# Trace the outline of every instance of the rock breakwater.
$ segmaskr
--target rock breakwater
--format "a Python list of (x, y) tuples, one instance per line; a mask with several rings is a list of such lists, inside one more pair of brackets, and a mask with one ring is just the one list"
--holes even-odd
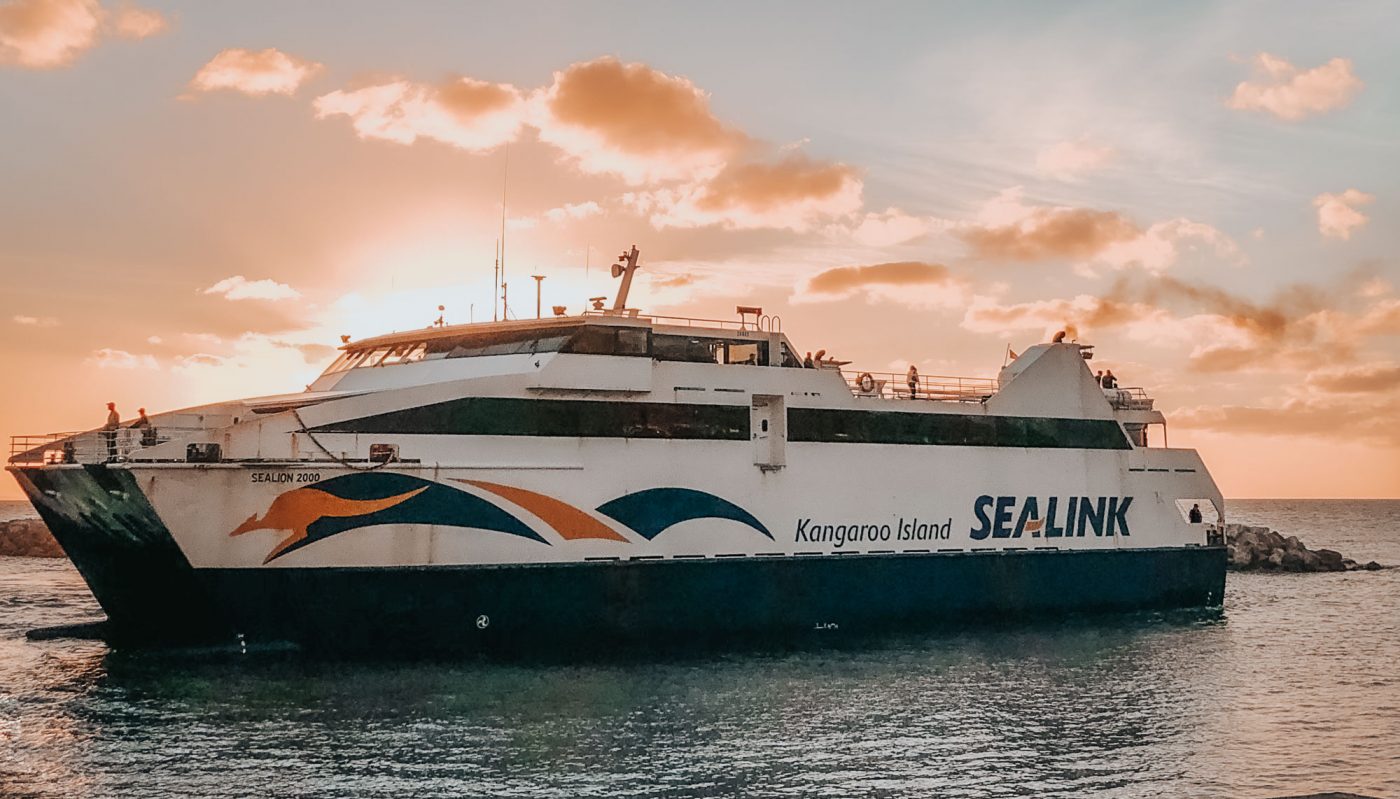
[(1225, 528), (1229, 570), (1237, 571), (1332, 572), (1359, 570), (1375, 570), (1386, 568), (1374, 561), (1362, 565), (1338, 552), (1328, 549), (1309, 550), (1296, 536), (1285, 536), (1266, 527), (1227, 524)]
[(21, 520), (0, 521), (0, 556), (59, 557), (64, 557), (64, 553), (43, 522), (38, 519), (19, 519)]

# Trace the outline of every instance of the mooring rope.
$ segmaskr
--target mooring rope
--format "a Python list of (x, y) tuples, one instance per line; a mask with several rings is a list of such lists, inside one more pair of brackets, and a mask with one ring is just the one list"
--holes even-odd
[(396, 453), (391, 453), (390, 457), (384, 461), (368, 467), (357, 465), (333, 453), (322, 444), (309, 429), (300, 415), (297, 408), (291, 408), (294, 417), (300, 426), (301, 430), (321, 452), (336, 462), (349, 469), (357, 471), (372, 471), (381, 469), (396, 461)]

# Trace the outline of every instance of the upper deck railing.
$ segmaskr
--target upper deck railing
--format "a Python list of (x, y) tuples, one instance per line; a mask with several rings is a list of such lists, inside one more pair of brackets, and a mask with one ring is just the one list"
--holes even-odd
[(1104, 389), (1104, 394), (1114, 408), (1121, 410), (1153, 410), (1154, 404), (1153, 398), (1149, 397), (1143, 387), (1118, 387), (1120, 388)]
[(688, 317), (680, 317), (639, 313), (632, 310), (623, 312), (588, 310), (582, 314), (586, 317), (622, 318), (633, 318), (647, 320), (655, 324), (690, 327), (703, 327), (752, 332), (782, 332), (781, 316), (762, 314), (754, 320), (724, 320)]
[(202, 431), (206, 428), (167, 427), (114, 429), (11, 436), (9, 462), (18, 465), (32, 465), (74, 463), (103, 463), (133, 459), (143, 450)]
[(988, 378), (919, 375), (911, 387), (907, 374), (884, 372), (857, 372), (842, 370), (842, 374), (855, 396), (897, 399), (967, 402), (984, 402), (999, 390), (998, 380)]

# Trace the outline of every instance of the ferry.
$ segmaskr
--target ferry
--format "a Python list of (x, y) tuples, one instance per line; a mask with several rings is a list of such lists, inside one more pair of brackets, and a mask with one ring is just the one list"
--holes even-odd
[(431, 327), (345, 342), (337, 359), (303, 392), (215, 403), (151, 416), (148, 425), (14, 438), (8, 467), (106, 612), (108, 640), (119, 647), (222, 641), (340, 651), (489, 653), (528, 649), (701, 646), (855, 635), (1074, 613), (1221, 605), (1225, 580), (1224, 501), (1197, 451), (1166, 446), (1166, 419), (1143, 388), (1103, 388), (1088, 367), (1093, 347), (1058, 337), (1009, 356), (995, 379), (882, 374), (819, 357), (811, 361), (762, 308), (738, 307), (735, 321), (648, 316), (625, 304), (640, 255), (633, 246), (612, 270), (622, 281), (615, 303), (571, 315)]

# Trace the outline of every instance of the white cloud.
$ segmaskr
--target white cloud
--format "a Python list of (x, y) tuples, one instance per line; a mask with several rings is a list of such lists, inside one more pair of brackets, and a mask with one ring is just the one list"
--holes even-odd
[(603, 209), (594, 201), (587, 201), (579, 204), (566, 204), (560, 207), (550, 209), (544, 212), (543, 216), (550, 221), (555, 223), (571, 220), (581, 219), (601, 214)]
[(1351, 60), (1343, 58), (1334, 58), (1324, 64), (1308, 70), (1300, 70), (1285, 60), (1267, 53), (1259, 53), (1253, 60), (1256, 71), (1256, 79), (1239, 83), (1226, 105), (1234, 109), (1264, 111), (1289, 122), (1346, 106), (1365, 84), (1353, 74)]
[(271, 300), (295, 299), (301, 296), (299, 292), (288, 285), (269, 279), (249, 281), (241, 275), (236, 275), (220, 281), (201, 292), (207, 295), (221, 295), (230, 300), (246, 300), (250, 299)]
[(201, 67), (192, 80), (190, 86), (194, 91), (205, 92), (220, 90), (232, 90), (254, 96), (273, 94), (292, 95), (304, 82), (323, 68), (321, 64), (296, 57), (272, 48), (255, 51), (238, 48), (231, 48), (222, 51)]
[(1314, 199), (1313, 204), (1317, 210), (1319, 232), (1325, 236), (1347, 240), (1356, 228), (1363, 226), (1370, 218), (1357, 210), (1356, 206), (1365, 205), (1374, 201), (1374, 196), (1354, 189), (1348, 189), (1340, 194), (1321, 194)]
[(1115, 158), (1116, 152), (1114, 148), (1104, 145), (1095, 144), (1085, 139), (1074, 141), (1062, 141), (1041, 150), (1037, 155), (1036, 168), (1042, 173), (1063, 180), (1073, 180), (1083, 174), (1102, 169)]
[(1189, 250), (1205, 250), (1224, 260), (1238, 264), (1243, 262), (1243, 256), (1234, 241), (1222, 232), (1210, 225), (1183, 218), (1178, 218), (1154, 224), (1135, 238), (1110, 243), (1093, 258), (1093, 262), (1117, 269), (1136, 267), (1155, 273), (1163, 272), (1175, 264), (1183, 252)]
[(871, 212), (864, 215), (854, 229), (850, 230), (851, 236), (861, 244), (872, 247), (884, 247), (897, 245), (917, 239), (929, 233), (935, 226), (933, 221), (927, 218), (911, 216), (900, 209), (892, 207), (881, 213)]
[(159, 365), (154, 356), (147, 354), (134, 354), (124, 350), (107, 348), (103, 348), (93, 352), (87, 362), (102, 368), (159, 370)]
[(1234, 263), (1243, 263), (1243, 256), (1229, 236), (1209, 225), (1183, 218), (1160, 221), (1144, 230), (1121, 213), (1088, 208), (1030, 204), (1024, 198), (1021, 186), (1004, 190), (986, 203), (971, 221), (953, 223), (950, 229), (972, 247), (974, 256), (987, 260), (1034, 261), (1066, 260), (1075, 263), (1078, 272), (1091, 275), (1096, 265), (1120, 269), (1134, 267), (1158, 274), (1173, 266), (1186, 251), (1205, 251)]
[(51, 317), (38, 317), (27, 315), (16, 315), (12, 317), (13, 323), (24, 326), (45, 327), (51, 327), (59, 325), (58, 319)]
[(164, 32), (169, 26), (167, 18), (158, 11), (137, 7), (124, 3), (116, 12), (111, 22), (111, 30), (120, 37), (130, 39), (142, 39)]

